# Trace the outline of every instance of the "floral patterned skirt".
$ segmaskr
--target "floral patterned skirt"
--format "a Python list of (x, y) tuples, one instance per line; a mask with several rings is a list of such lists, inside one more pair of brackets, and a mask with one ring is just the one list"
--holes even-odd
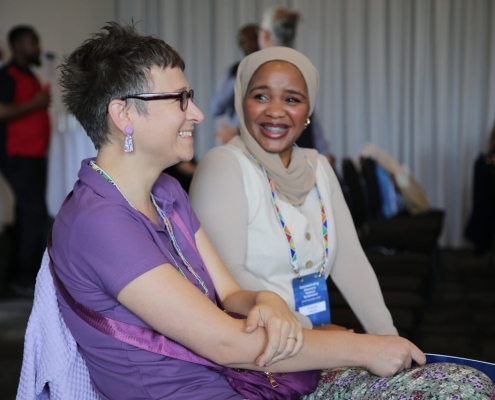
[(370, 400), (391, 400), (395, 399), (414, 400), (448, 400), (452, 399), (483, 400), (495, 400), (495, 387), (492, 381), (484, 374), (470, 367), (451, 363), (433, 363), (422, 366), (414, 367), (390, 377), (384, 378), (374, 375), (364, 369), (358, 368), (337, 368), (323, 371), (321, 380), (316, 391), (312, 395), (303, 396), (300, 400), (325, 400), (329, 399), (338, 400), (344, 399), (353, 400), (365, 399)]

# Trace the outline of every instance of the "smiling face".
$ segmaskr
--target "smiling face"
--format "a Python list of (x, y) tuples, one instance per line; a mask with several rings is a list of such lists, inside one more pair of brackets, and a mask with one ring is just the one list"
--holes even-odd
[[(182, 161), (190, 161), (194, 154), (193, 144), (194, 140), (192, 135), (194, 130), (194, 125), (202, 121), (205, 117), (190, 98), (185, 112), (180, 109), (180, 99), (166, 100), (147, 101), (147, 114), (141, 115), (134, 111), (133, 125), (135, 130), (136, 150), (145, 152), (147, 157), (154, 157), (159, 163), (163, 162), (170, 166)], [(153, 84), (153, 93), (172, 92), (179, 92), (190, 89), (181, 68), (166, 68), (152, 67), (150, 72)]]
[(298, 68), (292, 64), (285, 61), (271, 61), (262, 65), (253, 75), (247, 89), (244, 101), (245, 124), (248, 131), (265, 151), (279, 154), (283, 163), (287, 167), (290, 161), (293, 145), (303, 131), (305, 122), (308, 116), (309, 108), (309, 97), (306, 82)]

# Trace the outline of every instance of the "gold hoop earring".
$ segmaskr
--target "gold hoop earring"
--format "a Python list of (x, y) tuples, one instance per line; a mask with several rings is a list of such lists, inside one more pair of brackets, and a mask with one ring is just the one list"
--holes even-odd
[(308, 117), (305, 122), (304, 127), (305, 128), (306, 128), (310, 125), (311, 121), (310, 121), (309, 117)]

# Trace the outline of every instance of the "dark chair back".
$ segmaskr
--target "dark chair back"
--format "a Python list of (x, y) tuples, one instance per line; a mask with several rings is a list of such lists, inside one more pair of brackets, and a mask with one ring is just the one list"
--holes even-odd
[(382, 209), (382, 202), (379, 185), (376, 173), (376, 165), (375, 161), (370, 158), (361, 158), (361, 169), (370, 205), (370, 217), (372, 221), (376, 221), (380, 220), (383, 216)]
[(355, 225), (356, 229), (362, 228), (367, 222), (367, 208), (365, 192), (364, 192), (359, 174), (352, 160), (346, 157), (342, 162), (342, 169), (344, 182), (347, 188), (348, 197), (350, 200), (348, 205)]

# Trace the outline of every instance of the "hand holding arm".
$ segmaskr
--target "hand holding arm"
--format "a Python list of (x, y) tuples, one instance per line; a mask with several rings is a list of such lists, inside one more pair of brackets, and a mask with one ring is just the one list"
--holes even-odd
[[(203, 229), (201, 227), (195, 236), (198, 249), (205, 263), (219, 295), (226, 310), (235, 312), (247, 316), (246, 329), (247, 334), (253, 332), (259, 327), (265, 328), (268, 335), (268, 342), (266, 347), (256, 360), (257, 364), (270, 364), (294, 355), (298, 353), (302, 347), (303, 343), (302, 326), (282, 298), (273, 292), (267, 291), (247, 291), (242, 289), (233, 278), (218, 255)], [(291, 337), (297, 339), (287, 339)]]
[(295, 355), (300, 351), (303, 346), (303, 333), (301, 324), (288, 307), (284, 300), (274, 293), (269, 291), (256, 292), (256, 304), (248, 314), (246, 326), (246, 332), (252, 332), (259, 327), (265, 328), (268, 335), (268, 344), (264, 352), (256, 360), (256, 364), (270, 365), (278, 361)]

